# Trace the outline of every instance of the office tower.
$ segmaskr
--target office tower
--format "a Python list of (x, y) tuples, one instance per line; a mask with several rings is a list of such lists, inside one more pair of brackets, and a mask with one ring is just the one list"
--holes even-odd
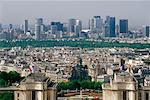
[(110, 17), (110, 37), (115, 37), (115, 17)]
[(0, 39), (9, 40), (13, 40), (14, 38), (14, 30), (12, 29), (8, 31), (5, 31), (5, 30), (0, 33)]
[(103, 19), (99, 16), (94, 16), (92, 19), (91, 18), (89, 23), (90, 27), (90, 31), (101, 32), (102, 31), (103, 23)]
[(9, 29), (12, 29), (13, 25), (11, 24), (9, 24)]
[(20, 24), (19, 27), (20, 30), (24, 30), (24, 24)]
[(68, 32), (68, 23), (63, 23), (63, 32)]
[(57, 31), (62, 31), (63, 33), (63, 24), (60, 22), (51, 22), (51, 26), (54, 27), (56, 27)]
[(81, 34), (82, 26), (82, 22), (80, 20), (76, 20), (75, 31), (76, 35), (79, 37)]
[(43, 19), (41, 18), (37, 18), (35, 21), (35, 38), (36, 40), (40, 40), (40, 35), (42, 31)]
[(13, 40), (14, 38), (14, 33), (15, 33), (13, 29), (11, 29), (9, 33), (8, 40)]
[(122, 19), (119, 21), (120, 29), (120, 33), (128, 33), (128, 20), (126, 19)]
[(94, 16), (94, 28), (96, 28), (96, 30), (102, 30), (102, 26), (103, 22), (102, 18), (99, 16)]
[(40, 29), (42, 34), (44, 31), (45, 25), (43, 23), (43, 18), (37, 18), (36, 20), (36, 24), (40, 25), (41, 28)]
[(93, 31), (94, 29), (94, 19), (93, 18), (89, 20), (89, 27), (90, 31)]
[(110, 21), (110, 16), (106, 16), (105, 25), (105, 37), (109, 37), (110, 35), (110, 23), (109, 25)]
[(0, 31), (2, 31), (3, 27), (2, 28), (2, 24), (0, 24)]
[(143, 26), (141, 31), (142, 31), (144, 37), (150, 37), (150, 26)]
[(43, 25), (43, 18), (37, 18), (35, 22), (35, 24), (42, 25)]
[(28, 31), (28, 20), (25, 20), (24, 23), (24, 33), (27, 33)]
[(69, 26), (68, 24), (69, 28), (68, 28), (70, 33), (76, 33), (77, 36), (79, 36), (81, 32), (82, 28), (82, 22), (80, 20), (74, 19), (69, 19)]
[(58, 33), (58, 30), (56, 25), (51, 25), (51, 29), (50, 27), (51, 31), (51, 33), (54, 34)]
[(146, 37), (150, 37), (150, 26), (146, 26), (145, 33)]
[(40, 39), (41, 30), (41, 26), (37, 24), (35, 24), (35, 39), (38, 40)]
[(68, 29), (70, 33), (74, 33), (75, 31), (76, 19), (69, 19), (69, 23), (68, 27), (69, 25)]
[(2, 31), (0, 34), (0, 39), (5, 40), (9, 40), (9, 34), (11, 34), (7, 31)]
[(106, 16), (105, 27), (105, 36), (108, 37), (115, 37), (116, 36), (115, 31), (115, 17)]
[(119, 25), (116, 25), (116, 36), (119, 36), (119, 33), (120, 29), (119, 31)]

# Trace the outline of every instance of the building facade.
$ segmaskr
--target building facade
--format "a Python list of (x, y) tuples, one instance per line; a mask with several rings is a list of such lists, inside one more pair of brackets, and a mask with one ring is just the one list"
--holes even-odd
[(105, 36), (108, 37), (115, 37), (116, 36), (115, 29), (115, 17), (106, 16), (105, 27)]
[(25, 20), (24, 23), (24, 33), (27, 33), (28, 31), (28, 20)]
[(69, 24), (68, 29), (70, 33), (75, 33), (79, 38), (80, 33), (81, 35), (82, 26), (82, 22), (80, 20), (76, 19), (69, 19)]
[(102, 32), (103, 23), (103, 19), (99, 16), (93, 16), (92, 20), (91, 18), (89, 23), (90, 29), (90, 31), (92, 32), (99, 33), (97, 32)]
[(144, 81), (139, 81), (139, 76), (138, 78), (133, 76), (131, 73), (126, 72), (122, 72), (120, 73), (116, 73), (115, 72), (114, 77), (110, 77), (109, 83), (108, 81), (107, 83), (103, 84), (102, 89), (103, 87), (103, 100), (150, 100), (150, 81), (149, 76), (147, 79), (147, 77), (142, 80)]
[(128, 20), (126, 19), (122, 19), (119, 21), (120, 29), (120, 33), (128, 33)]
[(56, 84), (51, 81), (50, 80), (47, 76), (46, 78), (45, 75), (41, 73), (33, 73), (29, 75), (26, 78), (21, 81), (20, 85), (16, 86), (16, 87), (0, 88), (0, 91), (12, 91), (14, 94), (14, 100), (57, 100)]
[(42, 32), (43, 28), (43, 19), (41, 18), (37, 18), (35, 21), (35, 38), (36, 40), (40, 40), (40, 36)]
[(150, 37), (150, 26), (146, 26), (145, 33), (146, 37)]

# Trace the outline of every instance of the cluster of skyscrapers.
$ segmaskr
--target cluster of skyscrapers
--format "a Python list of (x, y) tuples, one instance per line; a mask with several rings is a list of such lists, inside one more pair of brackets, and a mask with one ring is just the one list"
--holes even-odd
[[(88, 33), (90, 34), (95, 33), (93, 34), (98, 33), (103, 33), (105, 37), (115, 37), (119, 34), (116, 33), (126, 33), (127, 35), (128, 31), (128, 20), (126, 19), (121, 19), (119, 25), (119, 29), (116, 30), (117, 26), (116, 28), (116, 21), (115, 17), (106, 16), (106, 19), (104, 23), (103, 20), (101, 17), (102, 16), (92, 16), (94, 17), (90, 19), (89, 24), (89, 29)], [(50, 27), (51, 33), (54, 34), (59, 34), (64, 32), (65, 31), (69, 33), (73, 33), (78, 37), (82, 36), (82, 21), (78, 19), (69, 19), (67, 27), (64, 27), (63, 23), (59, 22), (51, 22)], [(40, 38), (40, 34), (43, 30), (44, 28), (43, 24), (43, 20), (42, 18), (38, 18), (37, 20), (36, 18), (35, 27), (35, 39), (39, 40)], [(25, 20), (25, 24), (26, 23), (24, 26), (25, 26), (24, 32), (26, 32), (26, 27), (28, 22), (26, 22), (28, 20)]]
[[(128, 23), (128, 19), (119, 19), (119, 23), (116, 23), (116, 18), (111, 16), (106, 16), (105, 20), (100, 16), (93, 16), (89, 21), (89, 27), (85, 29), (85, 28), (83, 29), (82, 21), (78, 19), (72, 19), (74, 18), (69, 19), (67, 23), (59, 22), (59, 21), (54, 22), (50, 22), (50, 24), (49, 25), (45, 25), (43, 22), (43, 18), (36, 18), (35, 21), (33, 29), (32, 27), (31, 29), (28, 20), (24, 20), (23, 29), (22, 27), (23, 33), (27, 33), (27, 32), (31, 34), (34, 39), (39, 40), (43, 40), (43, 37), (47, 37), (47, 33), (48, 35), (50, 34), (55, 35), (62, 38), (64, 36), (65, 38), (65, 36), (81, 37), (85, 37), (92, 38), (89, 36), (100, 37), (128, 37), (130, 32)], [(150, 27), (149, 25), (145, 25), (139, 32), (141, 34), (142, 32), (143, 36), (144, 37), (149, 37), (150, 35)], [(9, 28), (7, 29), (11, 30), (13, 29), (13, 25), (11, 24), (9, 24)], [(6, 33), (7, 32), (2, 32), (2, 25), (0, 25), (0, 30), (2, 33)], [(2, 35), (3, 37), (3, 34)]]
[[(89, 34), (96, 33), (104, 33), (102, 34), (106, 37), (115, 37), (120, 35), (123, 36), (127, 36), (128, 32), (129, 32), (128, 27), (128, 19), (120, 19), (119, 21), (119, 25), (116, 24), (116, 17), (106, 16), (106, 20), (104, 22), (103, 19), (102, 20), (101, 16), (92, 16), (94, 17), (90, 19), (89, 24)], [(65, 26), (64, 23), (58, 22), (52, 22), (50, 23), (50, 27), (47, 28), (47, 30), (51, 30), (51, 33), (54, 34), (60, 34), (64, 32), (74, 33), (77, 37), (83, 36), (82, 35), (82, 21), (78, 19), (69, 19), (67, 27), (63, 27)], [(37, 40), (41, 39), (40, 36), (41, 33), (43, 33), (46, 27), (43, 23), (43, 19), (41, 18), (37, 18), (35, 21), (35, 39)], [(149, 37), (150, 30), (149, 29), (150, 27), (148, 26), (146, 26), (144, 30), (145, 36)], [(28, 32), (28, 20), (25, 20), (24, 23), (24, 33)]]
[(91, 20), (90, 18), (89, 27), (91, 32), (102, 32), (103, 20), (100, 16), (94, 16)]
[(115, 37), (120, 33), (126, 33), (127, 35), (128, 31), (128, 19), (120, 19), (119, 24), (120, 25), (116, 25), (116, 18), (114, 17), (106, 16), (106, 19), (104, 23), (103, 20), (100, 16), (94, 16), (91, 20), (90, 18), (89, 27), (91, 32), (94, 33), (104, 33), (104, 36), (107, 37)]
[(72, 33), (77, 33), (75, 34), (79, 37), (81, 33), (82, 27), (82, 22), (80, 20), (76, 19), (69, 19), (68, 28), (69, 32)]

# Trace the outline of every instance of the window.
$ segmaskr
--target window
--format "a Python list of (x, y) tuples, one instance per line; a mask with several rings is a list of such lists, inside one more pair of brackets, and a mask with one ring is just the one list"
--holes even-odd
[(138, 95), (138, 100), (142, 100), (142, 95), (140, 91)]
[(123, 91), (123, 100), (126, 100), (127, 99), (126, 95), (127, 97), (127, 92), (125, 91)]
[(16, 100), (19, 100), (19, 94), (18, 92), (17, 97), (18, 99)]
[(145, 96), (145, 100), (149, 100), (149, 93), (146, 93)]
[(19, 97), (19, 93), (18, 92), (17, 97)]
[(35, 100), (35, 91), (32, 91), (32, 100)]

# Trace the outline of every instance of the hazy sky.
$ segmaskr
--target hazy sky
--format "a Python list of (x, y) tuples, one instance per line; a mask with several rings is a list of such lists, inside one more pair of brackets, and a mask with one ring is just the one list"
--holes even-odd
[(78, 1), (72, 0), (59, 0), (55, 1), (51, 0), (47, 0), (43, 1), (39, 0), (26, 1), (22, 0), (18, 1), (10, 0), (0, 0), (0, 22), (6, 24), (12, 23), (17, 24), (22, 24), (24, 20), (25, 19), (29, 19), (30, 23), (33, 24), (35, 18), (40, 17), (44, 18), (44, 23), (47, 24), (51, 21), (60, 21), (67, 22), (69, 18), (74, 18), (81, 19), (83, 22), (84, 26), (87, 26), (88, 21), (91, 17), (95, 15), (99, 15), (103, 18), (105, 19), (105, 16), (109, 15), (112, 16), (116, 16), (116, 19), (126, 18), (129, 19), (129, 25), (131, 26), (135, 26), (150, 25), (150, 0), (125, 0), (121, 1), (117, 0), (105, 0), (107, 1), (99, 0), (76, 0)]

